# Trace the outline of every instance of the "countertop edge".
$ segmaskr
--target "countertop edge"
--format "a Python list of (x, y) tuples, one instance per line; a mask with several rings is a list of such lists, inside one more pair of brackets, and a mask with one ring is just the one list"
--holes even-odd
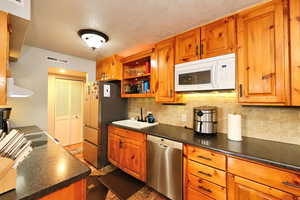
[(200, 144), (196, 144), (174, 138), (172, 138), (153, 132), (147, 130), (148, 128), (141, 129), (137, 129), (111, 123), (108, 125), (111, 125), (117, 127), (135, 131), (142, 133), (161, 137), (167, 139), (168, 139), (186, 144), (204, 148), (210, 150), (225, 154), (229, 156), (233, 156), (250, 160), (255, 162), (259, 162), (259, 163), (271, 165), (271, 166), (294, 171), (300, 173), (300, 167), (298, 167), (291, 165), (274, 161), (267, 159), (239, 153), (225, 150), (221, 148), (211, 147), (207, 145)]
[(90, 168), (87, 172), (82, 173), (67, 180), (65, 180), (57, 184), (44, 189), (37, 192), (21, 199), (21, 200), (25, 200), (38, 199), (46, 196), (50, 194), (66, 187), (89, 176), (89, 175), (91, 172)]

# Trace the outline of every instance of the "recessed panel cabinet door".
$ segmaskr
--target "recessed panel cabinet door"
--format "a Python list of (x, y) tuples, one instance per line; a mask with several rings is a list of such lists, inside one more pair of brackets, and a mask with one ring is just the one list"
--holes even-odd
[(292, 91), (291, 89), (292, 100), (291, 104), (295, 106), (300, 106), (300, 1), (298, 0), (290, 0), (290, 35), (291, 43), (290, 41), (291, 49), (291, 85)]
[(175, 68), (174, 61), (174, 39), (170, 39), (159, 43), (156, 46), (157, 65), (156, 90), (156, 101), (159, 102), (170, 102), (174, 101), (175, 96), (174, 91), (174, 66)]
[(200, 59), (200, 47), (199, 49), (200, 43), (200, 28), (198, 28), (193, 30), (192, 30), (177, 36), (176, 37), (176, 64), (187, 62)]
[(126, 138), (122, 138), (121, 145), (121, 151), (120, 160), (122, 169), (131, 175), (143, 181), (145, 181), (145, 168), (144, 164), (145, 156), (143, 155), (145, 152), (144, 146), (142, 142), (138, 142), (134, 140)]
[(286, 55), (286, 50), (287, 46), (285, 34), (287, 33), (285, 29), (286, 25), (286, 17), (284, 14), (285, 1), (281, 0), (274, 0), (269, 3), (263, 5), (243, 12), (238, 15), (237, 30), (238, 28), (238, 47), (239, 95), (239, 102), (253, 104), (279, 104), (283, 105), (287, 103), (288, 87), (287, 83), (288, 77), (288, 63)]
[(113, 134), (111, 130), (109, 130), (108, 145), (108, 159), (113, 165), (118, 166), (119, 166), (120, 162), (120, 154), (121, 140), (120, 136)]
[(293, 200), (294, 196), (288, 193), (272, 188), (268, 186), (257, 183), (231, 174), (228, 174), (228, 200), (281, 200)]
[(207, 25), (201, 27), (201, 57), (204, 58), (212, 57), (226, 54), (235, 52), (236, 42), (236, 17), (234, 16), (230, 16), (232, 17), (227, 17)]

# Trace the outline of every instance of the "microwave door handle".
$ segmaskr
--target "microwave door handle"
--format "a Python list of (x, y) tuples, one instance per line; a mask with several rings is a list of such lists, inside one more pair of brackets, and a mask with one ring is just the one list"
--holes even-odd
[(217, 65), (215, 64), (212, 68), (212, 80), (211, 83), (212, 81), (212, 86), (214, 89), (217, 88)]

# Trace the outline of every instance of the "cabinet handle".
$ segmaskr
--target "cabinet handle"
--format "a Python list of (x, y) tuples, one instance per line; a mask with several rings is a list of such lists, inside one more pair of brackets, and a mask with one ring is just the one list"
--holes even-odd
[(202, 186), (198, 186), (198, 188), (207, 192), (211, 193), (213, 192), (209, 189)]
[(262, 80), (268, 79), (275, 75), (275, 73), (272, 73), (262, 76)]
[(292, 187), (294, 187), (300, 189), (300, 185), (293, 184), (288, 182), (289, 181), (286, 181), (282, 182), (282, 184)]
[(122, 148), (123, 144), (123, 142), (121, 140), (119, 143), (119, 148)]
[(197, 44), (196, 46), (196, 56), (198, 56), (198, 49), (199, 51), (198, 47), (199, 48)]
[(200, 56), (202, 56), (204, 54), (203, 49), (203, 44), (200, 44)]
[(240, 97), (244, 96), (243, 95), (243, 85), (241, 84), (240, 83), (239, 92)]
[(212, 176), (211, 174), (200, 171), (197, 172), (199, 173), (209, 177), (213, 177)]
[(213, 159), (205, 157), (200, 155), (199, 155), (196, 157), (206, 160), (211, 161)]

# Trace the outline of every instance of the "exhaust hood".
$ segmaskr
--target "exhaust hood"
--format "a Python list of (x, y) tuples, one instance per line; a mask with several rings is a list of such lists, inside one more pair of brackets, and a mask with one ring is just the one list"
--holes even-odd
[(14, 97), (23, 98), (32, 96), (35, 93), (30, 90), (16, 86), (14, 83), (14, 78), (7, 78), (7, 96), (10, 97)]

